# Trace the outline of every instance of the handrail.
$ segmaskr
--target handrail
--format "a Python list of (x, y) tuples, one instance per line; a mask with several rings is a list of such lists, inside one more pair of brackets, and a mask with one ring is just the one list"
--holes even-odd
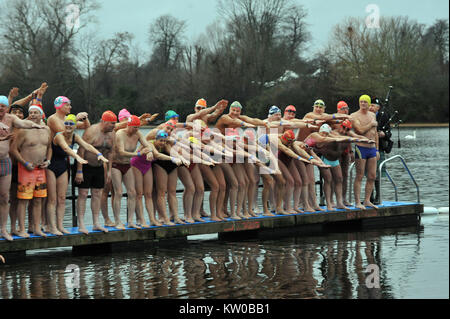
[[(384, 164), (397, 158), (399, 158), (401, 161), (404, 167), (408, 173), (416, 187), (417, 195), (417, 202), (420, 203), (420, 194), (419, 187), (417, 183), (409, 169), (404, 159), (401, 155), (396, 155), (394, 156), (389, 158), (380, 163), (379, 169), (380, 183), (380, 188), (379, 197), (380, 203), (382, 200), (382, 190), (381, 192), (382, 184), (382, 177), (381, 179), (382, 169), (384, 165)], [(397, 197), (396, 200), (397, 202)]]
[[(404, 159), (401, 155), (396, 155), (389, 158), (380, 163), (379, 168), (379, 179), (380, 183), (379, 188), (379, 198), (380, 204), (382, 201), (382, 171), (384, 164), (395, 159), (400, 158), (401, 161), (404, 167), (411, 178), (416, 187), (417, 193), (417, 202), (420, 203), (420, 196), (419, 187), (408, 167)], [(352, 172), (355, 165), (354, 161), (349, 168), (349, 193), (349, 202), (351, 202), (353, 193), (353, 183)], [(396, 184), (386, 169), (385, 169), (386, 175), (394, 187), (395, 195), (395, 201), (398, 201), (398, 197), (397, 186)]]

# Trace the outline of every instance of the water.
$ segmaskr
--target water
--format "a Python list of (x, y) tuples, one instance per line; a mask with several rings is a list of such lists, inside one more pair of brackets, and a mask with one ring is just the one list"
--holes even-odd
[[(448, 258), (449, 238), (448, 215), (422, 216), (421, 226), (360, 232), (339, 232), (313, 236), (285, 237), (270, 240), (218, 241), (214, 235), (197, 236), (187, 242), (147, 249), (79, 257), (72, 256), (70, 250), (63, 248), (28, 252), (26, 261), (0, 266), (0, 298), (208, 298), (338, 298), (449, 298)], [(416, 128), (416, 140), (401, 140), (401, 148), (397, 149), (397, 131), (394, 131), (395, 145), (391, 155), (402, 154), (420, 187), (421, 202), (426, 206), (440, 207), (449, 205), (449, 179), (448, 128)], [(398, 161), (388, 165), (389, 172), (399, 186), (399, 200), (416, 202), (416, 189)], [(380, 288), (369, 289), (366, 284), (369, 273), (365, 271), (368, 265), (379, 266)], [(70, 264), (78, 265), (80, 272), (79, 288), (75, 290), (65, 269)], [(392, 186), (386, 181), (383, 185), (383, 200), (394, 200)], [(401, 129), (400, 136), (412, 134), (414, 129)], [(65, 223), (72, 224), (69, 215)]]

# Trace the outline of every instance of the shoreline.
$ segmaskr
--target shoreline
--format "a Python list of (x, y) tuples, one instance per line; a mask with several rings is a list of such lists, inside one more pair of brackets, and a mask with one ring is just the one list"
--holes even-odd
[(398, 125), (401, 127), (449, 127), (449, 123), (402, 123)]

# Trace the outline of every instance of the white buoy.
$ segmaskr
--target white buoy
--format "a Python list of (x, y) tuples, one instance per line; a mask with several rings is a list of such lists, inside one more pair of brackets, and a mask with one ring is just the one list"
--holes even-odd
[(437, 208), (433, 207), (424, 207), (423, 215), (439, 214), (437, 213), (439, 213)]
[(438, 208), (438, 213), (441, 214), (449, 214), (449, 207), (442, 207)]

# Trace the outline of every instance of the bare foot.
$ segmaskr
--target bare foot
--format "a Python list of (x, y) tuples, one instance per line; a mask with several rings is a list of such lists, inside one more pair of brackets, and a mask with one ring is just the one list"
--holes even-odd
[(366, 206), (373, 207), (371, 208), (378, 209), (378, 206), (375, 205), (369, 201), (364, 201), (363, 205)]
[(327, 205), (327, 211), (333, 211), (334, 209), (335, 208), (331, 205)]
[(245, 219), (248, 219), (252, 217), (248, 212), (246, 212), (243, 214), (243, 218)]
[(2, 237), (6, 239), (8, 241), (13, 241), (13, 237), (6, 231), (2, 231), (0, 234), (0, 237)]
[(243, 219), (241, 217), (235, 214), (235, 215), (230, 216), (231, 219), (235, 219), (238, 220)]
[(51, 228), (51, 226), (47, 232), (52, 234), (54, 235), (61, 236), (64, 234), (62, 233), (57, 229), (55, 228)]
[(80, 232), (87, 235), (88, 233), (89, 235), (89, 231), (84, 227), (79, 227), (78, 230)]
[(317, 205), (314, 209), (316, 210), (314, 211), (325, 211), (325, 210), (318, 206)]
[(128, 223), (128, 228), (132, 228), (141, 229), (141, 227), (133, 223)]
[(275, 216), (275, 215), (271, 213), (271, 212), (267, 210), (268, 211), (264, 211), (263, 216)]
[(365, 206), (359, 203), (355, 204), (355, 207), (359, 209), (365, 210), (366, 209)]
[(341, 209), (349, 210), (350, 209), (343, 204), (338, 204), (336, 207), (336, 208)]
[(195, 222), (194, 219), (190, 218), (186, 218), (185, 221), (187, 223), (191, 224)]
[(59, 231), (64, 234), (70, 234), (70, 232), (64, 228), (59, 229), (58, 227), (58, 229)]
[(175, 220), (174, 218), (174, 223), (179, 224), (186, 224), (182, 219), (178, 218), (176, 218)]
[(28, 238), (30, 237), (30, 233), (29, 235), (26, 231), (21, 231), (23, 232), (18, 232), (16, 235), (23, 238)]
[(121, 223), (118, 224), (114, 226), (116, 229), (122, 230), (125, 230), (125, 226)]
[(162, 226), (163, 224), (157, 220), (152, 220), (149, 222), (155, 226)]
[(149, 224), (145, 223), (143, 224), (141, 224), (141, 228), (150, 228), (151, 226)]
[(165, 221), (164, 224), (169, 226), (173, 226), (176, 224), (174, 223), (169, 220), (167, 221)]
[(205, 211), (201, 211), (200, 213), (201, 217), (209, 217), (209, 216)]
[(93, 230), (97, 230), (107, 233), (108, 231), (107, 229), (99, 225), (94, 225), (93, 228)]
[(198, 222), (205, 222), (205, 220), (204, 220), (200, 217), (194, 217), (193, 219)]
[(106, 226), (104, 227), (115, 227), (116, 225), (115, 223), (110, 220), (106, 220), (104, 225)]
[(304, 213), (304, 211), (299, 208), (293, 210), (297, 213)]
[(17, 236), (21, 236), (19, 235), (21, 232), (19, 230), (15, 229), (11, 232), (11, 234)]
[(347, 202), (349, 201), (345, 201), (343, 202), (345, 206), (351, 206), (351, 203)]
[(211, 216), (210, 220), (213, 221), (215, 221), (218, 222), (223, 220), (216, 216)]
[(33, 233), (34, 235), (43, 237), (47, 237), (47, 236), (43, 231), (39, 230)]

